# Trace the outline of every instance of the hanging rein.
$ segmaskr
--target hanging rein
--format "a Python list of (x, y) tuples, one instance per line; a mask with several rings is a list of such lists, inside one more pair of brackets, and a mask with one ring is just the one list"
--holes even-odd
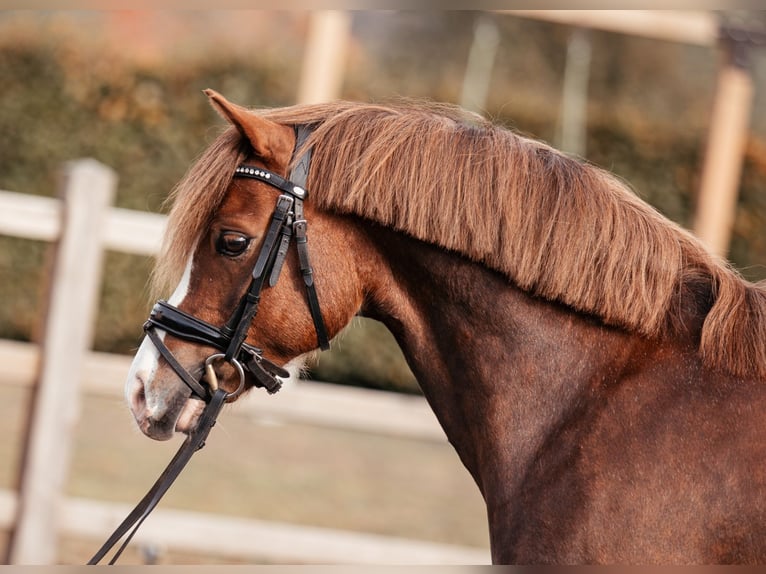
[[(234, 177), (251, 178), (267, 184), (281, 191), (254, 267), (250, 284), (230, 318), (222, 327), (217, 327), (185, 312), (163, 300), (157, 302), (143, 328), (147, 336), (177, 375), (191, 389), (192, 394), (206, 403), (198, 422), (169, 464), (149, 491), (90, 560), (88, 565), (98, 564), (122, 538), (127, 536), (108, 564), (115, 563), (145, 519), (156, 506), (196, 451), (202, 448), (224, 404), (238, 396), (245, 388), (245, 371), (252, 374), (258, 387), (263, 387), (272, 395), (282, 387), (279, 378), (290, 376), (287, 371), (263, 357), (261, 350), (244, 342), (258, 308), (264, 286), (274, 286), (277, 282), (294, 235), (302, 275), (307, 292), (309, 307), (317, 335), (318, 346), (324, 350), (329, 349), (329, 340), (317, 297), (307, 246), (307, 223), (304, 217), (303, 202), (307, 196), (306, 185), (311, 156), (309, 148), (294, 165), (288, 180), (266, 169), (242, 164), (235, 169)], [(158, 334), (158, 329), (182, 339), (215, 348), (219, 351), (206, 359), (203, 374), (198, 380), (181, 365)], [(218, 386), (214, 365), (218, 361), (229, 362), (239, 375), (239, 386), (232, 392), (228, 392)], [(310, 133), (310, 128), (296, 125), (296, 141), (294, 157)]]

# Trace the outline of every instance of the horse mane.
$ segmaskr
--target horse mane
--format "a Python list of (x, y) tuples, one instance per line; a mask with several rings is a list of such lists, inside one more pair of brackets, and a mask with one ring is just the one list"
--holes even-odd
[[(766, 287), (746, 282), (722, 260), (709, 253), (697, 239), (638, 198), (623, 182), (604, 170), (569, 157), (543, 143), (525, 137), (454, 106), (410, 102), (388, 105), (339, 102), (256, 111), (270, 120), (287, 125), (310, 124), (315, 129), (305, 145), (314, 148), (308, 183), (310, 199), (321, 209), (344, 214), (354, 214), (463, 255), (501, 273), (531, 295), (562, 303), (580, 312), (599, 317), (605, 324), (630, 330), (647, 337), (661, 337), (685, 328), (689, 302), (681, 298), (693, 295), (704, 319), (699, 337), (699, 350), (705, 365), (743, 377), (766, 378)], [(178, 273), (193, 245), (193, 239), (179, 240), (179, 233), (201, 229), (221, 200), (236, 165), (246, 153), (236, 131), (230, 128), (205, 154), (176, 189), (165, 253)]]

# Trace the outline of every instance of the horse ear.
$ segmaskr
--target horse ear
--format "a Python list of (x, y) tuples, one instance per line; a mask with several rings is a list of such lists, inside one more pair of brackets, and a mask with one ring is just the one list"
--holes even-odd
[(230, 102), (220, 94), (211, 89), (203, 90), (214, 109), (227, 121), (237, 128), (240, 132), (250, 143), (256, 155), (267, 163), (271, 163), (282, 157), (289, 159), (293, 144), (290, 138), (292, 130), (285, 126), (270, 121), (242, 107)]

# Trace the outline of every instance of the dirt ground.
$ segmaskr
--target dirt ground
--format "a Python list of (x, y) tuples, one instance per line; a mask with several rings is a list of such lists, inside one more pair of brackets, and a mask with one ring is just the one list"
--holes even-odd
[[(422, 540), (488, 548), (488, 538), (483, 502), (477, 489), (446, 439), (442, 442), (417, 441), (358, 432), (280, 423), (265, 424), (236, 411), (236, 406), (223, 413), (205, 448), (196, 455), (159, 507), (174, 508), (412, 538)], [(148, 489), (180, 445), (178, 439), (159, 444), (140, 435), (122, 401), (88, 396), (82, 406), (68, 488), (68, 495), (135, 504)], [(14, 387), (0, 386), (0, 431), (5, 438), (0, 444), (0, 488), (13, 488), (18, 467), (22, 424), (29, 392)], [(94, 550), (91, 543), (63, 538), (60, 555), (62, 563), (82, 563)], [(221, 563), (215, 556), (165, 556), (162, 563)], [(5, 537), (0, 537), (0, 545), (5, 546)]]

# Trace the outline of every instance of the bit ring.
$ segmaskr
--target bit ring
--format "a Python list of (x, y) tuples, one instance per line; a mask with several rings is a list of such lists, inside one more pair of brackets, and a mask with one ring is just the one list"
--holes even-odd
[[(206, 379), (210, 388), (214, 392), (219, 388), (218, 380), (213, 367), (213, 363), (217, 360), (221, 359), (225, 359), (225, 354), (221, 353), (217, 353), (208, 357), (204, 363)], [(245, 388), (245, 375), (244, 370), (240, 362), (236, 359), (232, 359), (228, 362), (234, 366), (237, 371), (240, 380), (239, 385), (235, 391), (229, 392), (226, 396), (227, 401), (232, 400), (239, 396)]]

